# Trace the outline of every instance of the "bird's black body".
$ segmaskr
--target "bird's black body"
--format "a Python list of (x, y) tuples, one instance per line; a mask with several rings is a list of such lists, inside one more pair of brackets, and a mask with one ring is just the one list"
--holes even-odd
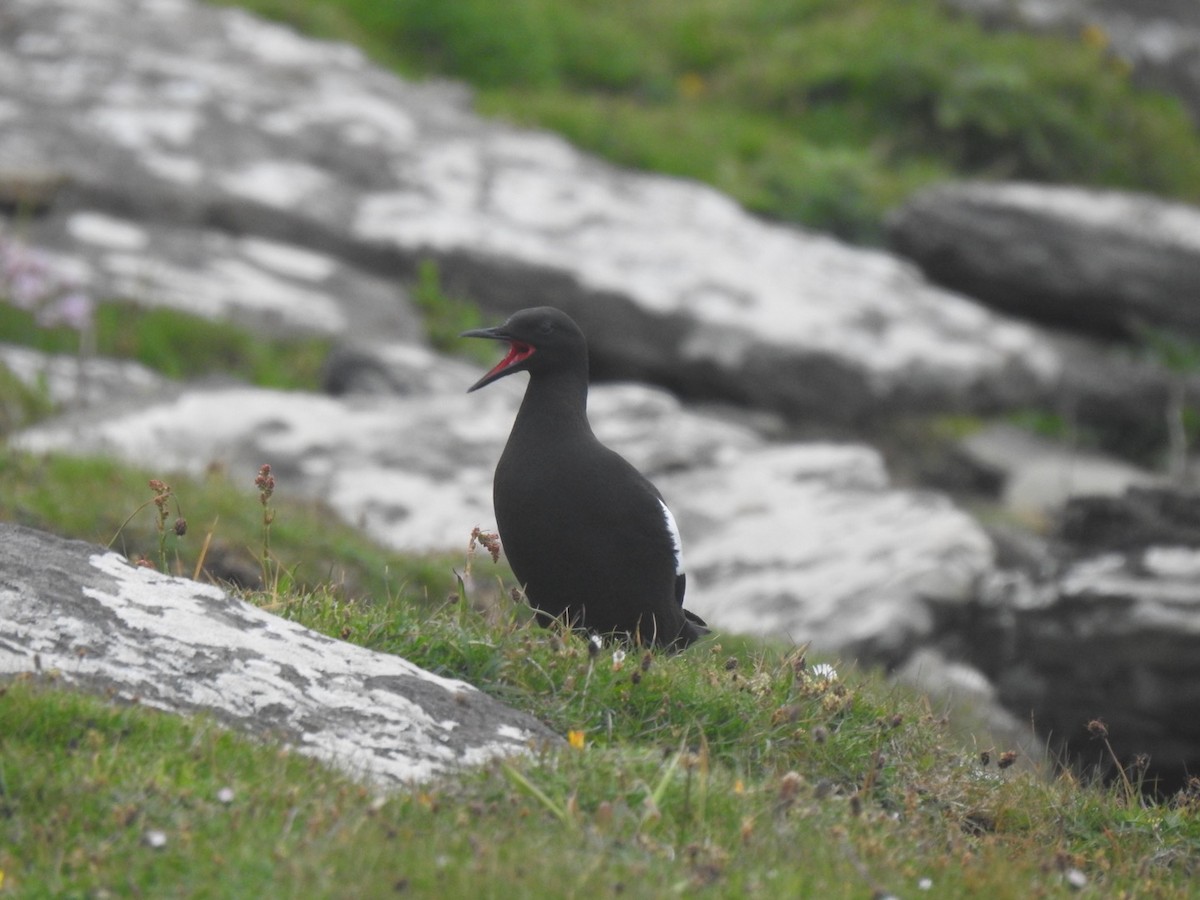
[(468, 332), (463, 335), (509, 341), (509, 351), (504, 359), (469, 390), (476, 389), (517, 370), (530, 372), (528, 387), (494, 477), (494, 502), (499, 532), (507, 558), (543, 626), (558, 618), (591, 632), (680, 650), (707, 632), (702, 620), (682, 609), (685, 580), (674, 522), (655, 487), (623, 458), (596, 440), (587, 418), (588, 363), (586, 341), (578, 326), (560, 310), (543, 307), (520, 311), (499, 327)]

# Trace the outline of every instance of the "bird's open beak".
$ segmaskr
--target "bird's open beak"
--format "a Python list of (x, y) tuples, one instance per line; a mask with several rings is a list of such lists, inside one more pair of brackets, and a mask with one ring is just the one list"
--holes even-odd
[(509, 342), (508, 352), (501, 361), (468, 389), (468, 393), (483, 387), (514, 371), (518, 371), (517, 367), (534, 353), (536, 348), (529, 344), (514, 339), (503, 332), (501, 327), (471, 330), (461, 333), (459, 337), (472, 337)]

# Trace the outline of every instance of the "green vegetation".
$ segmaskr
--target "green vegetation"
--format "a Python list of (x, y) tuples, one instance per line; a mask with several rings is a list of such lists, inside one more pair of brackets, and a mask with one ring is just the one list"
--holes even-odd
[(372, 897), (393, 895), (464, 897), (666, 896), (697, 891), (720, 897), (826, 897), (929, 896), (1049, 897), (1073, 895), (1072, 881), (1089, 896), (1186, 897), (1191, 893), (1200, 846), (1200, 796), (1182, 795), (1172, 804), (1144, 806), (1131, 789), (1085, 786), (1066, 776), (1050, 780), (952, 745), (939, 712), (871, 675), (823, 673), (799, 653), (717, 638), (676, 657), (604, 650), (594, 656), (580, 639), (531, 628), (509, 607), (481, 613), (457, 604), (433, 611), (399, 598), (348, 603), (320, 592), (273, 603), (287, 617), (403, 656), (442, 674), (467, 676), (484, 689), (541, 717), (570, 738), (563, 746), (384, 795), (281, 749), (229, 735), (203, 718), (190, 721), (135, 708), (117, 708), (55, 688), (53, 677), (9, 683), (0, 696), (0, 859), (6, 887), (20, 896), (106, 895)]
[(495, 348), (473, 341), (463, 341), (458, 336), (464, 331), (484, 326), (484, 317), (476, 304), (447, 294), (442, 287), (438, 264), (434, 261), (427, 259), (421, 262), (418, 268), (418, 279), (411, 293), (412, 300), (422, 315), (430, 342), (434, 348), (445, 353), (463, 355), (480, 362), (489, 362), (495, 359)]
[[(329, 339), (314, 337), (266, 339), (234, 324), (215, 321), (168, 308), (147, 309), (128, 303), (103, 303), (95, 309), (95, 353), (101, 356), (135, 360), (173, 379), (185, 379), (214, 373), (267, 387), (317, 390), (322, 367), (330, 348)], [(32, 313), (2, 301), (0, 296), (0, 331), (6, 343), (28, 346), (49, 353), (77, 353), (79, 348), (80, 333), (67, 325), (49, 329), (38, 325)]]
[(53, 411), (53, 404), (44, 384), (27, 385), (0, 362), (0, 436), (10, 433), (25, 425), (47, 416)]
[[(233, 579), (248, 586), (260, 584), (264, 510), (253, 499), (255, 472), (235, 473), (213, 470), (201, 479), (140, 470), (105, 459), (28, 455), (0, 445), (0, 519), (111, 547), (132, 559), (144, 558), (161, 569), (160, 547), (165, 548), (166, 566), (172, 573), (193, 576), (198, 565), (220, 580)], [(270, 501), (279, 518), (270, 527), (270, 550), (277, 563), (266, 587), (275, 592), (335, 585), (340, 596), (383, 596), (403, 590), (411, 602), (429, 596), (441, 600), (454, 588), (451, 564), (447, 559), (402, 557), (377, 546), (320, 505), (287, 497), (286, 482)], [(158, 492), (148, 485), (151, 478), (167, 481), (170, 494), (165, 536), (153, 501)], [(180, 538), (172, 528), (177, 516), (187, 519), (187, 533)]]
[(963, 175), (1057, 181), (1140, 189), (1194, 200), (1200, 197), (1200, 140), (1179, 104), (1131, 86), (1126, 69), (1108, 51), (1106, 35), (1093, 28), (1076, 41), (984, 32), (970, 20), (949, 14), (934, 0), (708, 0), (684, 4), (668, 0), (596, 3), (589, 0), (461, 0), (449, 4), (420, 0), (224, 0), (295, 24), (318, 35), (355, 41), (381, 62), (410, 75), (437, 74), (464, 79), (476, 86), (480, 110), (524, 124), (556, 129), (580, 146), (623, 164), (707, 181), (762, 214), (811, 225), (866, 242), (879, 239), (882, 212), (925, 183)]

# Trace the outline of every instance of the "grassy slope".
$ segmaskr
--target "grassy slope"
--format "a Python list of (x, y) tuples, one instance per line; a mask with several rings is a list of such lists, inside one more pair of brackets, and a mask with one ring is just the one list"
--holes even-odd
[[(0, 699), (0, 864), (8, 887), (26, 896), (171, 896), (380, 897), (393, 895), (486, 897), (661, 896), (701, 889), (709, 896), (818, 897), (916, 896), (927, 878), (934, 896), (1068, 896), (1067, 877), (1086, 878), (1089, 896), (1188, 896), (1200, 841), (1195, 803), (1146, 809), (1117, 792), (1083, 787), (1065, 777), (1052, 781), (982, 763), (947, 739), (941, 719), (919, 700), (860, 673), (830, 682), (790, 654), (719, 639), (674, 658), (628, 656), (618, 668), (610, 649), (592, 658), (583, 642), (528, 629), (507, 612), (486, 617), (462, 607), (417, 613), (406, 601), (362, 606), (311, 596), (285, 604), (283, 613), (335, 633), (349, 631), (443, 673), (458, 674), (578, 735), (576, 746), (378, 797), (375, 792), (290, 753), (230, 736), (207, 722), (112, 706), (54, 689), (52, 677), (9, 684)], [(161, 832), (163, 847), (150, 846), (151, 832)]]

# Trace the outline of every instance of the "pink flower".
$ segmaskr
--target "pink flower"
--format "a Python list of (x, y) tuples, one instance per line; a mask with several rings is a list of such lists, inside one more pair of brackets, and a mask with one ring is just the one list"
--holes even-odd
[(91, 326), (94, 304), (92, 298), (76, 287), (51, 302), (42, 305), (37, 314), (37, 322), (43, 326), (65, 325), (77, 331), (83, 331)]

